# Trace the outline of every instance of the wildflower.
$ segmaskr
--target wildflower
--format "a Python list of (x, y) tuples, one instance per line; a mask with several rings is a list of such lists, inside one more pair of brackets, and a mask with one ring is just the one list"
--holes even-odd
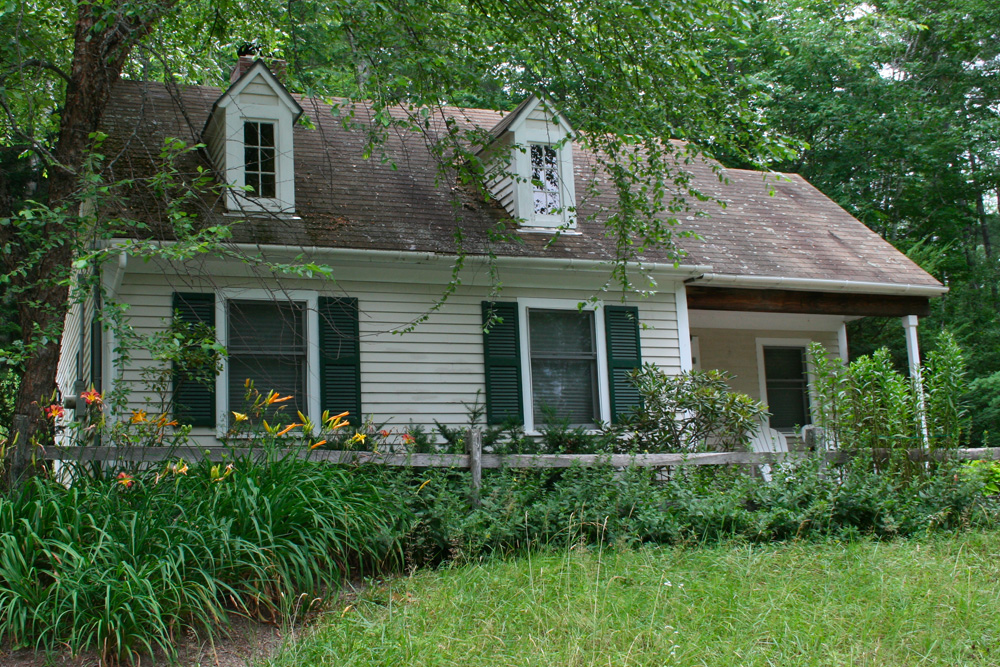
[(142, 409), (133, 411), (130, 420), (131, 424), (139, 424), (147, 422), (147, 413)]
[(98, 404), (99, 406), (103, 402), (101, 394), (92, 386), (90, 389), (81, 393), (80, 397), (84, 400), (87, 405)]
[(132, 488), (134, 481), (132, 477), (128, 474), (124, 472), (120, 472), (117, 476), (117, 483), (121, 485), (127, 489)]
[(168, 420), (166, 415), (161, 415), (155, 422), (156, 427), (161, 429), (167, 426), (177, 426), (178, 422), (175, 420)]
[(379, 436), (384, 439), (389, 437), (392, 433), (388, 430), (383, 429), (378, 432)]
[(157, 483), (163, 478), (170, 474), (175, 476), (180, 475), (186, 475), (189, 469), (188, 465), (184, 461), (183, 459), (180, 459), (176, 462), (167, 464), (162, 472), (157, 474), (155, 477), (155, 483)]
[(217, 482), (222, 481), (234, 473), (234, 465), (230, 462), (223, 471), (221, 464), (217, 464), (211, 467), (210, 474), (213, 482)]
[(279, 394), (273, 391), (271, 391), (265, 400), (265, 405), (272, 405), (272, 404), (285, 402), (292, 399), (294, 396), (290, 395), (283, 397), (279, 397)]
[(281, 430), (274, 435), (278, 436), (282, 436), (286, 434), (295, 428), (302, 425), (297, 423), (292, 423)]
[(234, 418), (237, 423), (245, 421), (249, 419), (248, 415), (243, 413), (233, 411)]
[(403, 444), (414, 444), (415, 440), (414, 436), (408, 433), (404, 433), (401, 437)]
[(356, 432), (354, 436), (348, 441), (350, 445), (351, 444), (364, 443), (366, 439), (366, 435), (359, 432)]
[(311, 445), (310, 449), (315, 449), (327, 443), (327, 440), (324, 439), (317, 442), (312, 445)]
[(324, 422), (328, 430), (335, 430), (347, 425), (347, 421), (341, 421), (350, 413), (345, 411), (337, 415), (329, 416), (324, 412)]
[(46, 417), (53, 420), (64, 416), (65, 410), (62, 405), (56, 404), (52, 404), (44, 409)]

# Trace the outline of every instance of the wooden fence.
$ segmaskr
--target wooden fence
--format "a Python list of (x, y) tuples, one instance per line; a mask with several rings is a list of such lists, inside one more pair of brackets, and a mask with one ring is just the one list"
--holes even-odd
[[(478, 496), (483, 469), (512, 468), (563, 468), (602, 465), (621, 468), (634, 467), (659, 468), (677, 466), (729, 465), (734, 464), (751, 466), (800, 461), (822, 456), (827, 463), (843, 463), (860, 453), (856, 451), (842, 450), (821, 453), (809, 452), (722, 452), (631, 454), (516, 454), (497, 455), (482, 452), (481, 432), (472, 429), (467, 436), (467, 454), (321, 450), (290, 449), (278, 451), (279, 455), (294, 454), (312, 460), (344, 464), (370, 464), (424, 468), (453, 468), (470, 470), (473, 496)], [(131, 447), (85, 446), (81, 447), (51, 447), (46, 453), (45, 459), (83, 462), (110, 461), (124, 463), (155, 463), (167, 460), (183, 459), (187, 461), (205, 460), (223, 462), (231, 459), (234, 451), (253, 456), (264, 455), (266, 450), (191, 446), (167, 447)], [(908, 458), (916, 462), (948, 460), (1000, 460), (1000, 448), (978, 448), (974, 449), (906, 449)], [(893, 449), (863, 450), (876, 457), (888, 457)]]

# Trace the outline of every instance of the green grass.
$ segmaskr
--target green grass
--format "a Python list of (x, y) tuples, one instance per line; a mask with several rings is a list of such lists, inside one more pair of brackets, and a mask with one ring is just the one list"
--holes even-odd
[(723, 544), (712, 547), (550, 552), (516, 559), (427, 571), (372, 588), (352, 606), (338, 608), (267, 663), (272, 667), (296, 665), (379, 666), (387, 665), (460, 666), (709, 665), (713, 667), (764, 665), (996, 665), (1000, 659), (1000, 532), (973, 532), (956, 535), (886, 542), (807, 542), (772, 545)]

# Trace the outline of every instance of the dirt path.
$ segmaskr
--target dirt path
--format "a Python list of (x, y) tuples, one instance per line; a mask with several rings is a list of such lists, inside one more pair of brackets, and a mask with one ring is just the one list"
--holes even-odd
[[(136, 664), (141, 667), (165, 667), (169, 665), (181, 665), (185, 667), (243, 667), (271, 654), (280, 646), (283, 636), (277, 627), (243, 619), (233, 619), (230, 637), (211, 642), (190, 637), (179, 646), (177, 662), (171, 663), (164, 655), (144, 656)], [(12, 652), (0, 646), (0, 667), (107, 667), (94, 652), (73, 658), (65, 654), (19, 650)]]

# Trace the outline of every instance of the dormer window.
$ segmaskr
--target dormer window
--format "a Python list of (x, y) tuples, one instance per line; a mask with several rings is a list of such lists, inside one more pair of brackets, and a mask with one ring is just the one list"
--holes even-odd
[(570, 233), (576, 228), (574, 176), (572, 142), (574, 132), (564, 118), (545, 100), (533, 95), (499, 122), (490, 132), (496, 139), (484, 149), (487, 153), (486, 159), (494, 173), (490, 186), (492, 194), (517, 222), (523, 231), (553, 232), (557, 230)]
[(216, 102), (204, 131), (206, 148), (216, 168), (230, 186), (226, 198), (226, 209), (237, 214), (295, 214), (294, 126), (303, 110), (261, 59), (251, 63), (242, 63), (232, 85)]
[(244, 145), (245, 185), (250, 189), (246, 196), (272, 199), (276, 198), (276, 173), (275, 130), (274, 123), (247, 121), (244, 125)]
[(531, 181), (535, 214), (548, 215), (556, 215), (561, 207), (560, 180), (558, 157), (556, 149), (549, 145), (539, 144), (530, 144)]

